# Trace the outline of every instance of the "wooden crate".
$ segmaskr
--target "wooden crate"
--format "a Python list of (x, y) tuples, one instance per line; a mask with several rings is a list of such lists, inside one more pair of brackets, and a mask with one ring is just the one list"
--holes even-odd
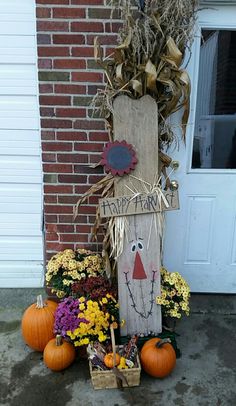
[[(93, 369), (92, 366), (91, 362), (89, 360), (89, 366), (92, 384), (94, 389), (108, 389), (117, 388), (117, 382), (116, 377), (112, 370), (106, 371), (102, 371)], [(137, 362), (138, 366), (133, 368), (127, 369), (122, 369), (121, 371), (127, 380), (128, 384), (124, 383), (123, 382), (123, 387), (127, 387), (138, 386), (140, 385), (140, 378), (141, 368), (140, 361), (138, 355), (137, 356)]]

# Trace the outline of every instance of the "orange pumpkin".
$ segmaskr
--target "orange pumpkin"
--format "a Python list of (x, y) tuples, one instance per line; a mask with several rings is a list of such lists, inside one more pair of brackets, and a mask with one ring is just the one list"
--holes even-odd
[(154, 377), (163, 378), (170, 374), (174, 368), (176, 363), (176, 355), (174, 350), (171, 344), (169, 339), (152, 338), (146, 342), (143, 346), (141, 350), (140, 356), (141, 364), (145, 372)]
[(29, 306), (23, 314), (21, 326), (22, 330), (22, 335), (26, 344), (34, 350), (37, 351), (43, 351), (48, 341), (54, 337), (53, 329), (54, 325), (54, 317), (55, 311), (57, 307), (57, 303), (56, 303), (47, 299), (44, 303), (40, 294), (37, 298), (37, 302)]
[[(113, 368), (114, 366), (114, 357), (113, 353), (109, 353), (104, 356), (104, 360), (103, 360), (105, 364), (108, 368)], [(120, 361), (120, 355), (116, 353), (115, 356), (115, 366), (119, 365)]]
[(76, 354), (74, 346), (68, 342), (62, 339), (61, 335), (57, 335), (56, 338), (51, 339), (47, 344), (44, 350), (43, 355), (43, 360), (47, 367), (54, 371), (60, 371), (70, 366), (75, 359)]

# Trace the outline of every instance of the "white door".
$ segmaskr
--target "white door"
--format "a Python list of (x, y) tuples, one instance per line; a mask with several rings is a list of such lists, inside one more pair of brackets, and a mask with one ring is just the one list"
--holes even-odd
[[(180, 168), (170, 175), (179, 182), (180, 210), (166, 213), (167, 222), (164, 255), (164, 265), (171, 271), (178, 271), (186, 278), (193, 292), (203, 292), (236, 293), (236, 5), (233, 6), (217, 6), (199, 12), (199, 26), (193, 46), (191, 61), (188, 67), (192, 82), (191, 111), (187, 133), (187, 142), (186, 147), (181, 143), (179, 150), (168, 151), (174, 159), (180, 162)], [(178, 117), (172, 117), (173, 125)]]
[(37, 71), (36, 42), (36, 29), (35, 4), (34, 0), (0, 0), (0, 287), (37, 287), (43, 285), (43, 255), (42, 232), (42, 184), (39, 121)]

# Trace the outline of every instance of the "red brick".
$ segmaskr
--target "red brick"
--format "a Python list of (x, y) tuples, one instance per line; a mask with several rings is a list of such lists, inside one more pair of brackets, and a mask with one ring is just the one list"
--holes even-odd
[(69, 4), (69, 0), (36, 0), (36, 4), (44, 4), (48, 5), (55, 4), (65, 4), (65, 5)]
[(81, 214), (95, 214), (96, 210), (96, 206), (92, 206), (84, 205), (82, 207), (81, 205), (79, 210)]
[(60, 241), (65, 242), (88, 242), (88, 235), (86, 234), (76, 234), (72, 233), (74, 234), (64, 234), (60, 235)]
[(74, 224), (74, 222), (73, 215), (59, 215), (59, 223)]
[(57, 203), (57, 196), (55, 195), (44, 195), (44, 202), (47, 203)]
[[(117, 44), (117, 35), (99, 35), (99, 41), (101, 45), (113, 45), (113, 46)], [(87, 44), (90, 45), (94, 44), (94, 38), (97, 36), (95, 35), (87, 35)]]
[(95, 120), (76, 120), (74, 123), (74, 127), (75, 129), (92, 130), (103, 130), (105, 129), (105, 125), (104, 121), (100, 120), (101, 121)]
[(38, 59), (38, 68), (41, 69), (51, 69), (52, 67), (52, 60), (48, 59)]
[(44, 44), (51, 44), (51, 36), (48, 34), (37, 34), (37, 43), (41, 45)]
[(49, 241), (59, 241), (59, 235), (56, 233), (52, 233), (46, 232), (46, 240)]
[(72, 122), (70, 120), (48, 119), (42, 119), (41, 122), (41, 127), (44, 128), (72, 128)]
[(40, 115), (43, 117), (53, 117), (55, 115), (54, 112), (54, 108), (49, 108), (41, 107), (40, 110)]
[(45, 215), (44, 218), (45, 223), (57, 223), (58, 220), (58, 216), (56, 215)]
[(44, 188), (44, 192), (47, 193), (54, 194), (52, 193), (59, 194), (68, 194), (73, 193), (73, 187), (68, 185), (45, 185)]
[(46, 231), (49, 232), (57, 232), (57, 224), (46, 224)]
[(86, 65), (85, 60), (75, 59), (57, 59), (53, 61), (53, 67), (56, 69), (85, 69), (86, 67)]
[(108, 142), (109, 141), (109, 137), (107, 132), (103, 131), (105, 132), (89, 132), (89, 140), (92, 141)]
[(79, 198), (78, 196), (70, 195), (66, 195), (62, 196), (58, 196), (58, 202), (61, 204), (71, 204), (75, 205), (77, 202)]
[(70, 105), (71, 103), (71, 97), (67, 96), (51, 96), (53, 95), (48, 96), (42, 95), (44, 96), (40, 96), (39, 99), (41, 105)]
[(86, 183), (87, 179), (87, 177), (86, 176), (78, 175), (59, 175), (58, 177), (58, 181), (61, 183)]
[(59, 108), (57, 109), (56, 110), (56, 116), (59, 117), (86, 117), (86, 109), (74, 108)]
[(61, 244), (56, 242), (46, 242), (46, 250), (48, 251), (52, 251), (56, 253), (60, 251), (64, 248), (64, 245)]
[(53, 91), (53, 85), (49, 84), (39, 84), (39, 93), (52, 93)]
[(55, 93), (72, 94), (85, 94), (86, 92), (86, 86), (81, 85), (77, 85), (73, 84), (74, 85), (60, 84), (55, 84), (54, 90), (55, 88)]
[(95, 168), (93, 166), (92, 168), (90, 164), (88, 165), (75, 165), (74, 167), (74, 171), (75, 173), (84, 174), (95, 174), (104, 173), (102, 165)]
[(53, 131), (43, 131), (42, 129), (41, 134), (42, 141), (43, 140), (54, 140), (55, 138), (55, 132)]
[(85, 82), (102, 82), (103, 78), (103, 74), (102, 73), (94, 72), (72, 72), (72, 81)]
[(69, 51), (69, 47), (50, 47), (44, 46), (46, 47), (38, 47), (38, 55), (42, 57), (45, 56), (69, 56), (70, 52)]
[(57, 231), (61, 233), (73, 233), (75, 229), (75, 226), (73, 225), (67, 225), (63, 224), (65, 225), (57, 225)]
[(53, 43), (56, 44), (83, 44), (85, 43), (85, 39), (84, 35), (67, 34), (63, 35), (59, 34), (57, 35), (53, 35)]
[(44, 142), (43, 141), (42, 146), (43, 151), (71, 151), (72, 149), (72, 143), (60, 142)]
[(79, 224), (81, 225), (76, 225), (76, 232), (79, 233), (83, 233), (90, 234), (91, 230), (91, 225)]
[(88, 204), (94, 205), (98, 205), (99, 200), (101, 196), (91, 196), (88, 200)]
[(37, 7), (36, 12), (36, 17), (39, 18), (50, 18), (51, 16), (51, 9), (49, 8)]
[(47, 173), (72, 173), (72, 165), (60, 164), (44, 164), (43, 167), (44, 172)]
[(102, 5), (104, 4), (104, 0), (71, 0), (71, 4), (74, 5), (72, 4), (83, 5)]
[(87, 89), (88, 88), (87, 92), (88, 94), (89, 95), (95, 95), (99, 89), (104, 89), (104, 86), (103, 86), (99, 84), (100, 85), (88, 85)]
[(75, 143), (74, 145), (74, 149), (80, 151), (96, 152), (101, 151), (103, 150), (104, 144), (100, 143), (92, 143), (86, 142), (88, 143)]
[(90, 163), (97, 164), (101, 159), (101, 155), (99, 154), (100, 155), (96, 154), (91, 154), (89, 155), (90, 161)]
[(105, 57), (107, 58), (111, 57), (112, 59), (115, 49), (114, 47), (107, 46), (105, 50)]
[(75, 188), (75, 194), (77, 194), (79, 196), (83, 195), (88, 189), (89, 187), (89, 185), (76, 185)]
[(76, 153), (72, 154), (58, 154), (57, 156), (58, 162), (79, 163), (77, 162), (83, 163), (87, 163), (88, 161), (88, 155), (86, 154), (81, 154)]
[(96, 33), (103, 32), (104, 30), (103, 23), (99, 22), (93, 22), (89, 21), (87, 22), (82, 21), (78, 22), (72, 22), (71, 25), (71, 31), (80, 32), (92, 32)]
[(115, 23), (114, 22), (112, 23), (109, 22), (105, 23), (105, 32), (110, 33), (118, 33), (118, 31), (122, 28), (123, 24), (121, 23), (117, 23), (119, 22)]
[(84, 18), (85, 16), (85, 9), (77, 8), (65, 8), (59, 7), (61, 8), (54, 8), (53, 11), (53, 17), (56, 18), (63, 18), (67, 19), (78, 18)]
[(47, 214), (61, 214), (59, 213), (72, 214), (73, 212), (73, 206), (57, 205), (50, 205), (46, 204), (48, 205), (44, 205), (44, 212)]
[(60, 32), (60, 31), (64, 32), (65, 31), (69, 31), (69, 24), (68, 22), (54, 21), (49, 21), (45, 20), (47, 21), (38, 21), (37, 24), (37, 28), (38, 32), (42, 32), (53, 31)]
[(101, 180), (104, 175), (99, 175), (101, 176), (97, 175), (90, 175), (89, 177), (89, 181), (88, 183), (92, 185), (96, 183)]
[(83, 47), (85, 46), (82, 46), (78, 47), (72, 47), (72, 56), (75, 57), (94, 57), (94, 48), (93, 46), (89, 46)]
[(43, 153), (42, 156), (42, 161), (45, 162), (56, 162), (56, 154), (47, 154)]
[(87, 135), (85, 132), (71, 131), (59, 132), (59, 130), (56, 134), (56, 136), (57, 140), (66, 141), (66, 140), (71, 141), (86, 141), (87, 139)]

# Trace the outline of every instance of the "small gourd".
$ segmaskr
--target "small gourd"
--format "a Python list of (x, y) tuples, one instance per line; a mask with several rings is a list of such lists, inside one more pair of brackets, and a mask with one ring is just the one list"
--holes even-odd
[(168, 338), (164, 339), (156, 338), (152, 338), (146, 342), (143, 346), (141, 350), (140, 357), (142, 367), (146, 373), (154, 377), (163, 378), (170, 374), (174, 368), (176, 363), (176, 355), (174, 350)]
[(22, 318), (21, 328), (22, 330), (22, 335), (25, 342), (29, 347), (36, 351), (43, 351), (48, 341), (54, 337), (53, 328), (54, 327), (55, 311), (57, 307), (57, 303), (47, 300), (43, 302), (42, 295), (38, 295), (37, 298), (37, 302), (29, 306), (25, 311)]
[[(120, 356), (117, 352), (115, 355), (115, 358), (113, 353), (109, 353), (104, 356), (104, 360), (103, 361), (106, 366), (111, 369), (112, 368), (114, 368), (112, 367), (119, 365), (120, 361)], [(115, 359), (115, 366), (114, 364), (114, 357)]]
[(120, 360), (120, 362), (118, 366), (118, 369), (128, 369), (128, 366), (126, 364), (126, 358), (125, 357), (121, 357)]
[(76, 355), (74, 346), (70, 343), (62, 339), (61, 335), (57, 335), (56, 338), (51, 339), (47, 344), (44, 350), (43, 355), (43, 359), (46, 366), (53, 371), (60, 371), (65, 369), (71, 365), (75, 359)]

